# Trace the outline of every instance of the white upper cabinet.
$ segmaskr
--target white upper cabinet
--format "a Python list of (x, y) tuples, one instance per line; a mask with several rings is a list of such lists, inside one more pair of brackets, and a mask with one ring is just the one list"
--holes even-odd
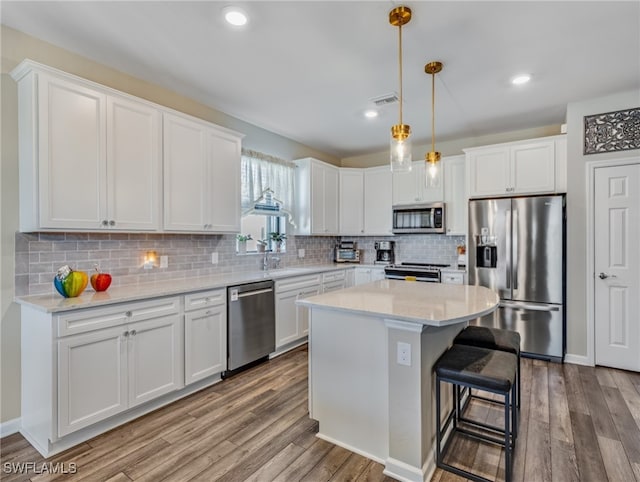
[(312, 158), (304, 158), (296, 161), (295, 194), (295, 216), (296, 224), (295, 233), (301, 235), (336, 235), (339, 231), (339, 168)]
[(421, 203), (442, 202), (444, 198), (443, 185), (441, 178), (439, 185), (434, 187), (428, 187), (426, 181), (426, 174), (425, 161), (414, 161), (412, 164), (412, 170), (408, 172), (393, 173), (393, 205), (401, 205)]
[(364, 217), (365, 211), (364, 196), (365, 198), (364, 174), (363, 169), (340, 168), (339, 173), (339, 195), (340, 205), (339, 216), (340, 234), (345, 235), (360, 235), (364, 234)]
[(467, 210), (468, 202), (465, 181), (466, 176), (465, 157), (464, 155), (441, 158), (444, 184), (445, 220), (447, 235), (466, 235), (467, 229)]
[(392, 234), (392, 174), (388, 165), (364, 169), (364, 231), (366, 235), (380, 235), (387, 236)]
[(469, 168), (469, 190), (470, 197), (504, 196), (545, 193), (566, 192), (566, 137), (564, 135), (469, 149), (465, 149)]
[(164, 113), (164, 229), (171, 231), (198, 232), (240, 232), (240, 175), (241, 137), (234, 133), (186, 116)]
[(160, 197), (160, 112), (151, 104), (118, 94), (108, 89), (70, 75), (25, 60), (12, 74), (19, 84), (20, 190), (20, 227), (21, 231), (76, 229), (89, 231), (112, 230), (146, 231), (159, 229)]

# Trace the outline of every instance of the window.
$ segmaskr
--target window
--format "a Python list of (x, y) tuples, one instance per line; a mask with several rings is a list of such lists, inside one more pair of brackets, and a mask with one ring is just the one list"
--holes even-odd
[[(250, 235), (252, 239), (247, 241), (246, 252), (258, 252), (258, 240), (266, 241), (266, 249), (276, 251), (277, 245), (271, 238), (270, 233), (278, 233), (286, 235), (287, 229), (290, 220), (289, 211), (293, 203), (293, 184), (295, 164), (287, 161), (253, 151), (243, 149), (241, 170), (242, 196), (242, 204), (241, 235)], [(273, 197), (278, 200), (281, 208), (280, 215), (256, 214), (253, 209), (257, 200), (261, 198), (267, 189), (273, 190)], [(283, 252), (286, 246), (286, 240), (280, 244), (280, 248)]]

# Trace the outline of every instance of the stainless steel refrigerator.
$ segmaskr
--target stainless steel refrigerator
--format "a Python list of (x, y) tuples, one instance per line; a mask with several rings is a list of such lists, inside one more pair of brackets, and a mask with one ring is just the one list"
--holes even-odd
[(480, 325), (515, 330), (521, 334), (522, 355), (562, 362), (565, 348), (565, 200), (563, 195), (473, 200), (469, 201), (469, 237), (468, 264), (470, 284), (484, 286), (496, 291), (500, 297), (500, 307), (495, 312), (472, 322)]

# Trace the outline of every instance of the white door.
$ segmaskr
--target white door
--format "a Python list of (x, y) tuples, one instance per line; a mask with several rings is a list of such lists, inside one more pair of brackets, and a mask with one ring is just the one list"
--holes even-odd
[(324, 222), (325, 232), (328, 234), (337, 234), (339, 231), (339, 217), (338, 213), (339, 199), (339, 169), (332, 166), (325, 166), (324, 183)]
[(365, 234), (372, 235), (390, 235), (392, 230), (392, 174), (388, 166), (364, 169), (364, 228)]
[(166, 317), (133, 323), (128, 326), (129, 332), (128, 348), (129, 408), (183, 387), (184, 373), (182, 325), (180, 315), (171, 315)]
[(241, 205), (240, 207), (241, 196), (240, 192), (241, 186), (241, 145), (239, 137), (221, 132), (211, 131), (208, 136), (209, 144), (209, 172), (208, 176), (210, 184), (209, 194), (210, 198), (207, 202), (209, 230), (217, 232), (240, 232)]
[(127, 360), (125, 327), (116, 327), (63, 338), (58, 343), (58, 436), (63, 436), (119, 413), (127, 408)]
[(640, 259), (639, 251), (640, 227), (640, 164), (600, 168), (595, 169), (595, 207), (594, 220), (595, 232), (594, 236), (595, 256), (595, 344), (596, 364), (637, 371), (640, 370)]
[(295, 303), (299, 295), (299, 290), (294, 290), (276, 294), (275, 306), (276, 308), (276, 348), (283, 346), (295, 340), (299, 337), (297, 319), (297, 307)]
[(340, 230), (340, 235), (362, 235), (364, 231), (364, 177), (362, 169), (354, 169), (344, 168), (339, 170), (339, 184), (340, 212), (339, 216)]
[(209, 195), (207, 178), (208, 174), (206, 159), (206, 129), (202, 125), (172, 114), (165, 114), (163, 118), (164, 126), (163, 145), (164, 167), (164, 229), (182, 231), (205, 231), (208, 225), (207, 212)]
[(196, 381), (221, 372), (226, 369), (226, 305), (185, 313), (185, 385)]
[(469, 169), (469, 188), (471, 197), (479, 197), (495, 195), (505, 195), (510, 193), (510, 164), (509, 149), (502, 147), (483, 150), (468, 153)]
[(39, 90), (38, 159), (40, 226), (44, 228), (91, 229), (101, 228), (106, 220), (106, 199), (105, 96), (101, 93), (61, 79), (40, 75), (38, 86)]
[(510, 184), (514, 193), (528, 193), (551, 192), (555, 191), (555, 143), (552, 139), (551, 141), (513, 146), (510, 150), (511, 162), (511, 180)]
[(311, 224), (311, 234), (323, 234), (327, 232), (325, 220), (325, 192), (325, 171), (323, 165), (319, 163), (311, 162), (310, 172), (311, 184), (310, 194)]
[(161, 155), (160, 136), (160, 111), (148, 105), (117, 97), (107, 97), (107, 155), (108, 219), (111, 229), (134, 230), (157, 230), (160, 226)]
[(465, 186), (465, 156), (446, 157), (442, 161), (442, 165), (444, 180), (444, 200), (446, 208), (445, 221), (447, 235), (466, 235), (467, 229), (467, 219), (468, 201), (466, 197)]
[[(304, 336), (308, 336), (309, 330), (309, 308), (300, 306), (296, 306), (297, 312), (297, 321), (298, 333), (300, 337)], [(298, 299), (302, 299), (320, 294), (321, 292), (320, 285), (315, 287), (308, 288), (303, 291), (299, 293)]]

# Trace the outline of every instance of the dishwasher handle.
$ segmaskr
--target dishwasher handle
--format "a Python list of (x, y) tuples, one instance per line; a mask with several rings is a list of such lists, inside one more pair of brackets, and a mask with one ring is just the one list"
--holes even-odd
[(263, 289), (251, 291), (241, 292), (243, 293), (238, 293), (237, 298), (241, 298), (246, 297), (258, 295), (261, 294), (274, 292), (272, 288), (266, 288), (268, 289)]

